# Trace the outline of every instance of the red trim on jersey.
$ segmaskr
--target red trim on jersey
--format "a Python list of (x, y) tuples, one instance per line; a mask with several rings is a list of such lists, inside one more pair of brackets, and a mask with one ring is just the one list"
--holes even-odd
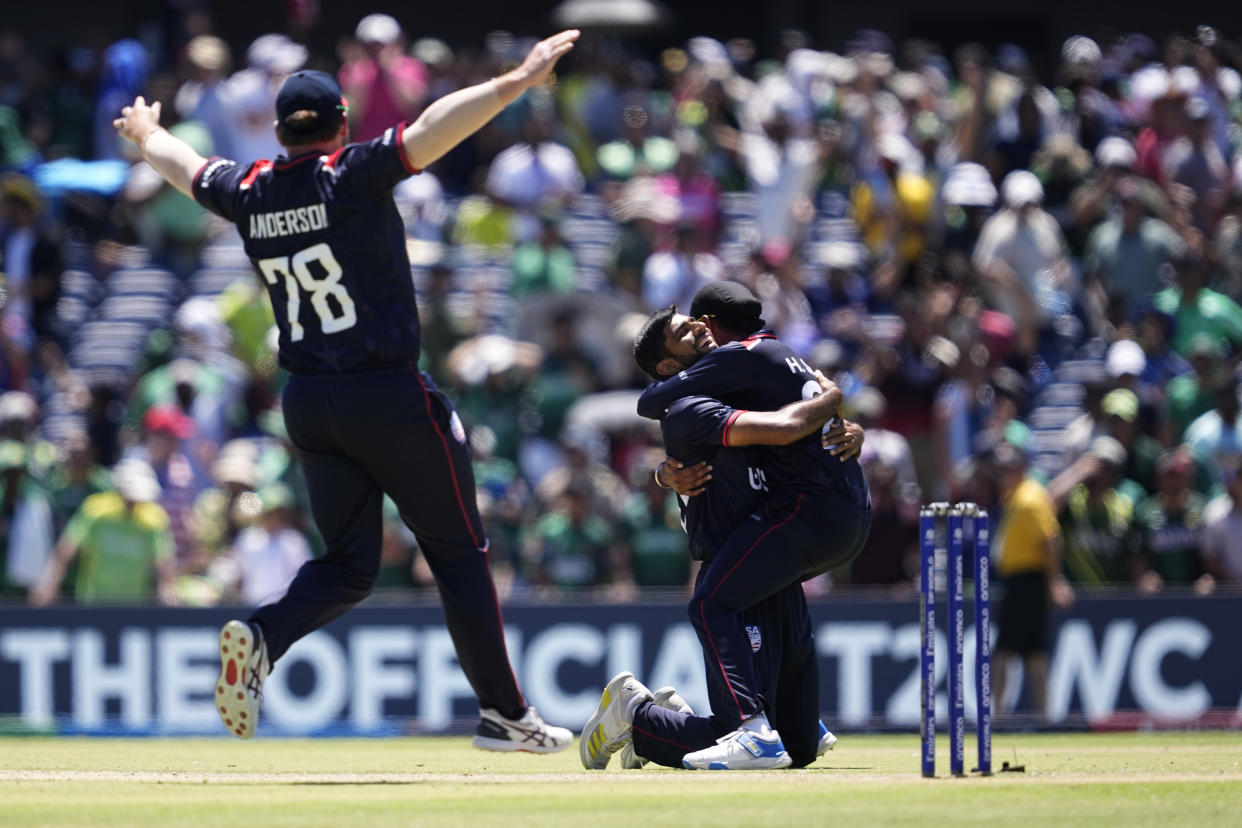
[(771, 334), (766, 334), (758, 333), (738, 341), (748, 350), (750, 350), (760, 343), (761, 340), (768, 339), (774, 339), (778, 338)]
[(193, 192), (197, 185), (202, 174), (206, 169), (217, 157), (213, 155), (213, 157), (205, 161), (195, 173), (192, 177), (190, 190)]
[(632, 725), (632, 730), (640, 733), (654, 740), (660, 741), (673, 746), (688, 753), (695, 752), (696, 749), (673, 741), (669, 739), (662, 737), (636, 726)]
[(271, 160), (261, 159), (253, 163), (248, 173), (239, 185), (239, 189), (244, 190), (248, 190), (260, 174), (273, 169), (274, 164)]
[(409, 123), (402, 121), (395, 129), (394, 136), (394, 140), (399, 158), (405, 170), (412, 175), (420, 174), (423, 170), (415, 166), (407, 154), (403, 139), (403, 134)]
[[(449, 447), (442, 431), (431, 415), (431, 402), (430, 393), (416, 366), (412, 363), (407, 366), (423, 391), (428, 418), (441, 443), (455, 495), (457, 499), (460, 511), (473, 543), (489, 559), (489, 546), (486, 542), (480, 545), (469, 516), (458, 479)], [(488, 581), (491, 588), (491, 595), (503, 643), (503, 619), (494, 583), (489, 574)], [(510, 662), (508, 665), (513, 686), (524, 709), (528, 706)]]
[(429, 418), (438, 437), (443, 449), (455, 495), (458, 503), (460, 512), (466, 525), (472, 541), (476, 547), (482, 551), (487, 552), (487, 545), (480, 543), (466, 508), (463, 496), (453, 463), (452, 457), (446, 440), (438, 425), (431, 417), (431, 400), (429, 391), (420, 374), (415, 367), (410, 366), (410, 370), (422, 389)]
[(324, 161), (323, 168), (333, 172), (335, 172), (335, 165), (344, 151), (348, 147), (342, 147), (334, 152)]
[[(324, 154), (318, 150), (311, 150), (294, 158), (282, 160), (274, 163), (274, 169), (278, 171), (283, 171), (292, 167), (300, 164), (308, 160), (321, 157)], [(274, 162), (266, 162), (270, 164)]]
[(700, 611), (703, 630), (708, 633), (708, 640), (712, 647), (712, 653), (716, 660), (719, 669), (736, 707), (738, 708), (740, 718), (744, 721), (747, 717), (733, 689), (719, 655), (714, 639), (709, 633), (705, 613), (705, 606), (706, 602), (700, 602)]
[(746, 411), (742, 410), (735, 410), (728, 418), (724, 426), (722, 436), (722, 445), (726, 447), (730, 447), (729, 436), (730, 430), (737, 418)]
[[(773, 525), (756, 540), (720, 580), (705, 601), (700, 602), (701, 617), (704, 631), (708, 630), (705, 613), (705, 605), (707, 600), (711, 600), (719, 589), (729, 577), (767, 536), (790, 521), (799, 510), (804, 495), (800, 495), (792, 512), (779, 523)], [(709, 634), (709, 640), (712, 644), (713, 654), (716, 659), (718, 667), (743, 720), (746, 716), (729, 681), (727, 674), (720, 659), (714, 640)]]

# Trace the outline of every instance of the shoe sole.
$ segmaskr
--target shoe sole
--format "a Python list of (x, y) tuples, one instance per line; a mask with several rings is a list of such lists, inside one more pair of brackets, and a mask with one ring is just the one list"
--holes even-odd
[(835, 746), (839, 740), (835, 735), (832, 735), (830, 740), (825, 743), (824, 740), (821, 739), (817, 752), (817, 758), (822, 756), (827, 752), (834, 749)]
[(507, 740), (495, 739), (487, 737), (475, 736), (470, 744), (477, 749), (496, 752), (521, 752), (537, 754), (546, 754), (558, 752), (568, 748), (570, 742), (568, 741), (563, 744), (548, 746), (534, 746), (524, 745)]
[(251, 702), (246, 687), (246, 672), (251, 655), (253, 633), (247, 624), (235, 620), (227, 623), (221, 631), (219, 641), (221, 668), (215, 691), (216, 712), (227, 729), (238, 738), (249, 739), (254, 735), (258, 717), (257, 706)]
[(592, 756), (592, 752), (599, 753), (604, 747), (605, 737), (602, 722), (605, 712), (610, 705), (613, 697), (627, 679), (633, 679), (633, 674), (627, 671), (619, 674), (609, 681), (602, 694), (600, 702), (595, 712), (587, 721), (579, 738), (579, 747), (580, 759), (584, 768), (589, 769), (601, 770), (606, 768), (611, 757), (611, 753), (600, 756)]

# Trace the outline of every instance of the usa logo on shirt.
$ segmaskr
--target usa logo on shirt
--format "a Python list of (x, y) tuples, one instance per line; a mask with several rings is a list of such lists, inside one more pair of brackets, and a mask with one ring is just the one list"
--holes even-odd
[(757, 653), (760, 649), (762, 645), (762, 637), (760, 627), (756, 625), (746, 625), (746, 630), (749, 637), (752, 650), (752, 653)]

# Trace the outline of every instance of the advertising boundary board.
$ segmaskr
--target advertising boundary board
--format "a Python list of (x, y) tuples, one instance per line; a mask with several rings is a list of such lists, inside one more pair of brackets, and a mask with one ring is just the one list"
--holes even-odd
[[(219, 626), (238, 611), (226, 609), (0, 607), (0, 730), (30, 732), (145, 734), (223, 734), (210, 700), (218, 665), (215, 651)], [(1046, 725), (1054, 727), (1242, 727), (1242, 662), (1236, 625), (1242, 614), (1242, 595), (1143, 597), (1082, 596), (1071, 611), (1054, 616)], [(476, 703), (459, 667), (438, 604), (362, 606), (293, 646), (265, 686), (262, 735), (386, 735), (426, 732), (461, 732), (476, 719)], [(707, 710), (702, 653), (681, 603), (666, 602), (617, 605), (572, 603), (506, 606), (504, 612), (510, 651), (526, 696), (549, 721), (577, 729), (593, 710), (603, 683), (618, 671), (630, 669), (652, 687), (674, 684), (697, 710)], [(821, 675), (821, 708), (826, 722), (840, 730), (917, 729), (919, 714), (919, 623), (914, 601), (819, 600), (811, 604)], [(944, 657), (937, 659), (939, 721), (947, 720)], [(970, 681), (964, 690), (967, 719), (974, 720), (975, 689)], [(974, 626), (966, 629), (966, 670), (972, 670)], [(1026, 700), (995, 700), (999, 711)], [(943, 656), (946, 643), (941, 629), (936, 645)]]

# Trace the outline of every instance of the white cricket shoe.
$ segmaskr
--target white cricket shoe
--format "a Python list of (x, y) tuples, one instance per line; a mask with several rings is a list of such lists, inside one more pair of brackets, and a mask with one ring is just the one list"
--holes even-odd
[(633, 710), (643, 700), (652, 698), (651, 691), (629, 672), (622, 672), (613, 677), (605, 687), (596, 711), (586, 722), (579, 738), (580, 759), (586, 769), (603, 769), (607, 767), (611, 756), (630, 742)]
[(520, 720), (508, 719), (492, 708), (480, 708), (480, 721), (471, 745), (482, 750), (505, 752), (518, 751), (536, 753), (551, 753), (563, 750), (572, 743), (573, 733), (566, 728), (549, 725), (543, 720), (534, 707), (528, 707)]
[[(688, 715), (694, 715), (693, 709), (677, 692), (672, 686), (665, 686), (654, 691), (652, 702), (659, 707)], [(619, 760), (623, 769), (640, 769), (648, 763), (648, 759), (638, 756), (634, 751), (632, 739), (625, 744), (620, 753)]]
[(754, 770), (787, 768), (792, 762), (776, 730), (764, 734), (744, 729), (739, 729), (718, 740), (716, 745), (683, 756), (683, 766), (688, 769), (723, 770)]
[(823, 756), (827, 751), (832, 750), (839, 740), (826, 726), (821, 720), (818, 724), (820, 733), (817, 750), (816, 754), (817, 758)]
[(222, 627), (219, 639), (221, 666), (215, 694), (216, 710), (227, 729), (239, 738), (247, 739), (253, 736), (258, 722), (263, 684), (271, 669), (266, 646), (260, 634), (248, 624), (239, 620), (231, 620)]

